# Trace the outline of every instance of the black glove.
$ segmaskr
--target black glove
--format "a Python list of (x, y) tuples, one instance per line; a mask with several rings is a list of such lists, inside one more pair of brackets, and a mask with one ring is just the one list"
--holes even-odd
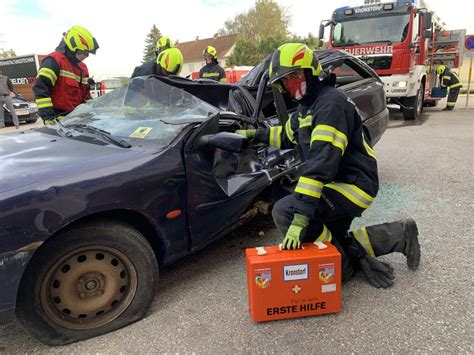
[(355, 260), (357, 264), (371, 285), (377, 288), (386, 288), (392, 285), (395, 278), (392, 267), (388, 264), (380, 261), (370, 255), (366, 251), (355, 238), (352, 238), (351, 245), (347, 247), (347, 252), (352, 260)]
[(393, 285), (393, 281), (395, 278), (392, 267), (387, 263), (382, 262), (371, 256), (367, 254), (367, 255), (359, 260), (360, 268), (371, 285), (377, 288), (387, 288)]
[(39, 113), (40, 117), (44, 120), (51, 120), (54, 118), (55, 114), (54, 109), (51, 107), (48, 107), (44, 108), (39, 108)]

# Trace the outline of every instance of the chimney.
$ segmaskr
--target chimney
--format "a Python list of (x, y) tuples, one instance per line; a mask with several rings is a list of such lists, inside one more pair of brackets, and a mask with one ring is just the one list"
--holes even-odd
[(173, 44), (176, 46), (180, 45), (179, 44), (179, 39), (176, 39), (175, 43)]
[(213, 37), (214, 37), (215, 40), (218, 36), (218, 33), (215, 33)]
[(196, 36), (196, 39), (194, 40), (198, 41), (199, 40), (199, 36)]

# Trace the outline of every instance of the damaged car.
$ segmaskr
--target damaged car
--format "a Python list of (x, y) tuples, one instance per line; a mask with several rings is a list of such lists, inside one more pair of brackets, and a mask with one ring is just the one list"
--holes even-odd
[[(32, 334), (47, 344), (60, 345), (92, 337), (117, 329), (142, 318), (153, 300), (159, 277), (159, 269), (203, 248), (254, 217), (266, 205), (292, 191), (304, 165), (297, 149), (280, 150), (235, 134), (235, 130), (283, 124), (295, 106), (286, 96), (268, 86), (267, 64), (258, 65), (240, 84), (200, 83), (177, 77), (139, 77), (119, 88), (75, 109), (55, 125), (0, 136), (0, 321), (5, 322), (15, 315)], [(319, 53), (328, 80), (349, 95), (357, 104), (372, 142), (376, 142), (385, 129), (388, 116), (382, 84), (373, 71), (363, 63), (343, 52)]]

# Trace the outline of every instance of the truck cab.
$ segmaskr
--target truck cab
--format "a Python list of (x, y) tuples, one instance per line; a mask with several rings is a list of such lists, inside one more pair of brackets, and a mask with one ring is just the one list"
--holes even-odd
[(337, 9), (333, 12), (331, 20), (325, 21), (320, 28), (320, 39), (324, 31), (324, 27), (330, 26), (329, 48), (344, 50), (358, 57), (372, 67), (381, 78), (384, 83), (384, 89), (388, 102), (398, 104), (406, 119), (416, 119), (421, 113), (426, 93), (429, 93), (426, 72), (427, 59), (429, 50), (428, 41), (431, 35), (432, 14), (425, 8), (420, 7), (419, 2), (414, 0), (379, 3), (375, 3), (354, 7), (345, 7)]

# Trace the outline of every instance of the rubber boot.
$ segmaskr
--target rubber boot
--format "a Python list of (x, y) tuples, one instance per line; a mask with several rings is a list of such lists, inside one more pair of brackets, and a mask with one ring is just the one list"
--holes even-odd
[(403, 220), (371, 226), (351, 231), (353, 235), (364, 247), (372, 256), (379, 256), (389, 254), (395, 252), (401, 252), (407, 257), (407, 265), (409, 269), (414, 270), (418, 268), (420, 261), (420, 248), (418, 240), (418, 231), (416, 223), (413, 219), (409, 218)]
[(454, 107), (453, 106), (449, 106), (444, 108), (443, 107), (442, 111), (450, 111), (454, 109)]

